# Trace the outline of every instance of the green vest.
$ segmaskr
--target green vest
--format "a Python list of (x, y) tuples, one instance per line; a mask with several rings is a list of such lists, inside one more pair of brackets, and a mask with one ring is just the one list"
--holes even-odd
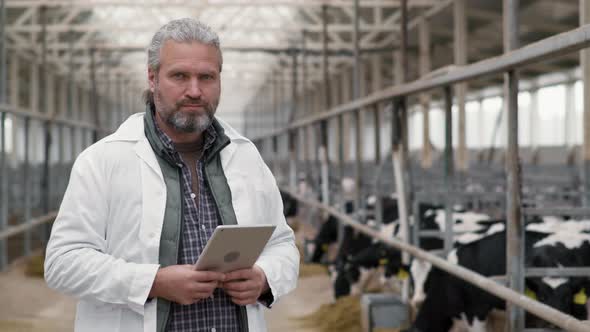
[[(159, 254), (159, 264), (163, 267), (177, 264), (183, 218), (182, 203), (182, 188), (181, 183), (182, 171), (170, 158), (165, 151), (165, 147), (158, 137), (155, 126), (154, 114), (150, 107), (147, 106), (144, 119), (144, 128), (145, 134), (155, 154), (161, 169), (167, 192), (167, 197), (163, 225), (161, 234)], [(204, 173), (205, 179), (209, 186), (223, 225), (238, 224), (232, 204), (231, 192), (221, 164), (220, 151), (230, 143), (230, 139), (225, 135), (224, 128), (214, 119), (212, 125), (217, 134), (217, 138), (204, 156)], [(166, 327), (170, 310), (170, 302), (162, 298), (158, 298), (157, 309), (157, 332), (164, 332)], [(239, 306), (239, 315), (241, 331), (248, 332), (248, 325), (246, 307)]]

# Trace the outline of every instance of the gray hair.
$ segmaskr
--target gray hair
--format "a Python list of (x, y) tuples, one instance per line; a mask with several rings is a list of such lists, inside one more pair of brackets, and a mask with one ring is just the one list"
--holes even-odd
[(167, 40), (173, 40), (177, 42), (185, 43), (196, 42), (215, 47), (219, 52), (219, 62), (221, 71), (223, 61), (220, 46), (220, 41), (218, 36), (210, 27), (195, 19), (189, 18), (184, 18), (171, 21), (163, 26), (155, 33), (147, 50), (148, 58), (148, 68), (158, 72), (160, 65), (160, 51), (162, 47)]

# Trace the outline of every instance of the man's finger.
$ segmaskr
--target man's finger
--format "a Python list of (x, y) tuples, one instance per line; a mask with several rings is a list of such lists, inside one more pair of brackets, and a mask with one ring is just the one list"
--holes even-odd
[(225, 281), (226, 279), (226, 275), (222, 273), (209, 271), (195, 271), (193, 275), (193, 280), (201, 282), (216, 281)]
[(226, 293), (233, 298), (243, 299), (251, 297), (254, 297), (255, 293), (254, 291), (230, 291)]
[(256, 301), (256, 299), (247, 299), (243, 300), (237, 299), (232, 298), (232, 302), (238, 305), (245, 305), (254, 304)]
[(218, 286), (218, 282), (216, 281), (211, 281), (207, 282), (195, 282), (194, 287), (194, 288), (196, 291), (207, 292), (214, 290)]
[(232, 282), (225, 282), (222, 284), (222, 288), (226, 290), (240, 291), (244, 291), (249, 290), (255, 288), (255, 284), (251, 281), (244, 281), (242, 282), (234, 281)]
[(253, 270), (251, 269), (241, 269), (243, 270), (238, 270), (230, 272), (225, 275), (225, 281), (240, 280), (247, 279), (251, 279), (253, 275)]

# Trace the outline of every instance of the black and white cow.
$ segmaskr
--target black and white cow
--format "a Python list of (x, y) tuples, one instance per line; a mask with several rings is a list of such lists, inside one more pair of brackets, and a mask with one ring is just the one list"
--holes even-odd
[(288, 218), (296, 216), (298, 211), (298, 201), (295, 199), (289, 194), (288, 193), (281, 190), (280, 193), (282, 199), (283, 205), (283, 211), (285, 218)]
[[(425, 332), (449, 331), (454, 319), (463, 318), (473, 330), (479, 331), (483, 329), (489, 313), (493, 308), (504, 309), (504, 301), (439, 269), (430, 269), (429, 265), (416, 260), (412, 264), (412, 275), (415, 287), (415, 292), (412, 301), (415, 305), (422, 302), (418, 315), (411, 330)], [(535, 223), (527, 225), (525, 240), (525, 249), (528, 266), (538, 267), (588, 265), (590, 258), (579, 258), (590, 256), (590, 235), (579, 231), (587, 226), (582, 223), (567, 223), (547, 220), (547, 222)], [(485, 276), (505, 275), (506, 255), (506, 236), (502, 222), (490, 227), (483, 237), (463, 244), (459, 243), (448, 257), (451, 262), (461, 265)], [(526, 282), (528, 294), (534, 294), (537, 299), (557, 309), (576, 316), (586, 320), (586, 305), (578, 302), (585, 302), (584, 288), (588, 287), (587, 278), (568, 279), (564, 278), (527, 278)], [(536, 323), (534, 317), (526, 317), (532, 324)]]
[[(351, 245), (345, 240), (338, 257), (336, 264), (332, 269), (332, 274), (334, 285), (334, 293), (336, 298), (351, 294), (359, 294), (367, 279), (373, 275), (378, 267), (383, 267), (382, 285), (390, 283), (389, 279), (408, 274), (409, 267), (403, 265), (400, 252), (381, 243), (377, 240), (361, 235), (362, 242), (358, 240), (350, 241), (356, 247), (351, 250), (346, 248)], [(383, 237), (391, 237), (399, 234), (399, 227), (397, 201), (394, 197), (382, 197), (381, 205), (383, 220), (379, 230)], [(437, 227), (434, 221), (435, 215), (432, 211), (439, 207), (429, 204), (420, 205), (422, 228)], [(431, 249), (442, 247), (442, 240), (433, 237), (430, 241), (426, 240), (421, 243)], [(371, 210), (375, 205), (376, 199), (370, 196), (366, 205), (368, 209), (367, 218), (373, 218), (375, 213)], [(369, 219), (366, 224), (370, 224), (374, 221)]]

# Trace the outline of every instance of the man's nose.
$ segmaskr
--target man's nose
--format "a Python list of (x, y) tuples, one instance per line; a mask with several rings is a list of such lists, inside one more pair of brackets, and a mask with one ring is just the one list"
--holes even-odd
[(198, 80), (195, 78), (189, 81), (186, 91), (186, 95), (191, 98), (198, 98), (200, 97), (202, 93), (199, 84)]

